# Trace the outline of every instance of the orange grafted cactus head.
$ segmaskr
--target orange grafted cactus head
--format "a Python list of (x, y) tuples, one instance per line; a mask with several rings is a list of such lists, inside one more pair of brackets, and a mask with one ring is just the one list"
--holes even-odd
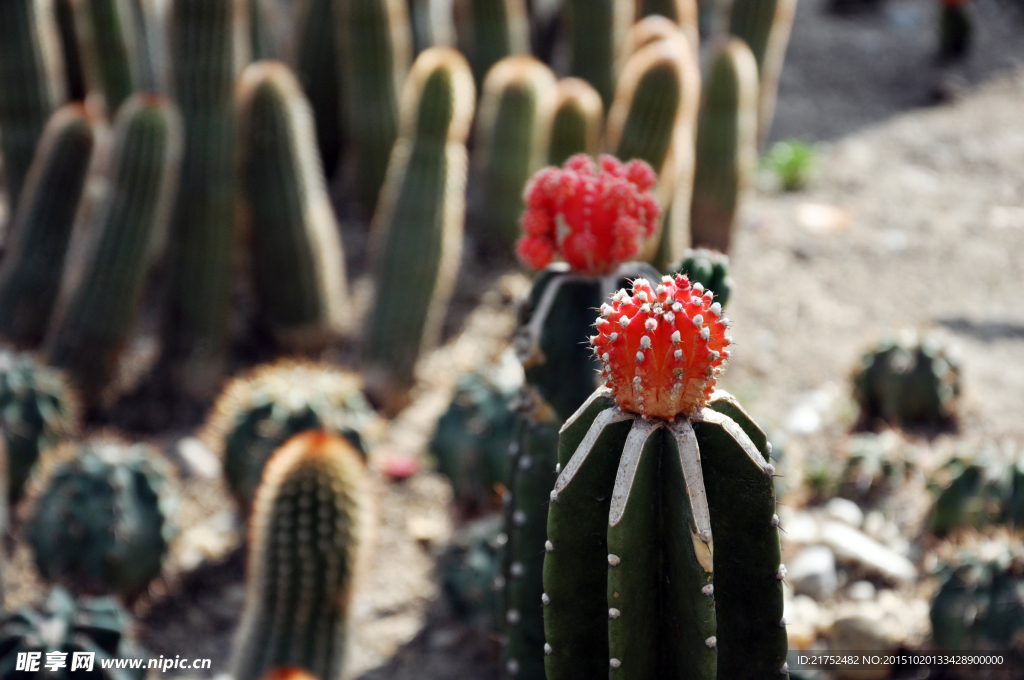
[(657, 284), (641, 279), (634, 280), (632, 295), (621, 289), (602, 307), (596, 325), (599, 334), (591, 338), (594, 349), (604, 366), (603, 375), (621, 409), (645, 416), (671, 420), (677, 415), (689, 415), (709, 398), (729, 352), (731, 338), (726, 335), (728, 322), (722, 313), (721, 305), (713, 301), (714, 294), (698, 283), (691, 284), (685, 274), (674, 277), (666, 276)]
[(636, 159), (625, 164), (611, 156), (602, 156), (597, 163), (585, 153), (569, 159), (562, 168), (550, 167), (538, 172), (527, 185), (525, 199), (527, 208), (522, 220), (524, 235), (517, 244), (518, 257), (527, 265), (538, 270), (547, 266), (558, 254), (576, 272), (588, 275), (602, 275), (610, 273), (620, 264), (633, 258), (640, 250), (642, 242), (655, 234), (661, 210), (652, 190), (657, 180), (656, 174), (647, 163)]

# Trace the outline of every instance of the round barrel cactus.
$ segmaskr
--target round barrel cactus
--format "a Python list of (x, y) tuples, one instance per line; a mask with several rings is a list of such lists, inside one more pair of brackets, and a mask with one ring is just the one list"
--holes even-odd
[(724, 307), (729, 299), (733, 285), (733, 280), (729, 273), (729, 256), (714, 250), (705, 248), (697, 248), (684, 251), (682, 258), (678, 263), (671, 266), (669, 271), (679, 274), (685, 274), (690, 282), (702, 284), (705, 288), (714, 291), (716, 297), (716, 301)]
[(945, 566), (940, 588), (932, 600), (930, 615), (934, 642), (940, 648), (948, 650), (994, 650), (1019, 649), (1024, 635), (1024, 555), (1008, 551), (995, 559), (984, 560), (975, 555), (967, 555), (957, 567)]

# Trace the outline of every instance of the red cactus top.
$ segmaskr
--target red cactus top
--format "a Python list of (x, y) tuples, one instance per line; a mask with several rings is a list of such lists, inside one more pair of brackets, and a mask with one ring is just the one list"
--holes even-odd
[(673, 278), (666, 275), (658, 285), (642, 279), (634, 280), (632, 296), (622, 289), (614, 295), (610, 304), (603, 304), (597, 323), (598, 334), (590, 340), (604, 367), (603, 374), (621, 409), (644, 415), (670, 420), (679, 414), (688, 415), (707, 401), (729, 352), (731, 338), (726, 335), (728, 320), (723, 317), (720, 304), (713, 302), (713, 293), (698, 283), (691, 285), (685, 274)]
[(643, 241), (655, 233), (661, 208), (651, 190), (657, 180), (655, 172), (644, 161), (636, 160), (623, 164), (612, 156), (601, 156), (598, 163), (584, 153), (568, 159), (563, 168), (550, 167), (538, 172), (528, 184), (525, 197), (527, 208), (522, 219), (524, 235), (517, 244), (519, 259), (534, 269), (543, 269), (557, 254), (567, 262), (573, 271), (588, 275), (603, 275), (611, 272), (621, 263), (633, 258), (639, 251)]

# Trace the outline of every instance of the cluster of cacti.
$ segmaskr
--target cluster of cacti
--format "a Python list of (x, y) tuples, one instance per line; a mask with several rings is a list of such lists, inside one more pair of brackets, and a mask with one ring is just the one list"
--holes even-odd
[[(18, 665), (25, 662), (23, 654), (38, 654), (38, 676), (73, 679), (84, 677), (97, 677), (106, 680), (141, 680), (146, 674), (145, 668), (104, 668), (104, 662), (114, 659), (144, 658), (145, 654), (125, 635), (130, 621), (128, 614), (115, 598), (74, 598), (62, 588), (54, 587), (44, 607), (25, 607), (0, 619), (0, 677), (13, 678), (34, 675)], [(66, 664), (59, 670), (46, 668), (48, 653), (63, 652)], [(93, 654), (91, 668), (76, 663), (85, 663), (78, 655)]]
[(453, 614), (470, 628), (485, 634), (494, 633), (500, 611), (499, 594), (501, 571), (501, 552), (507, 540), (502, 517), (495, 515), (490, 515), (469, 523), (452, 539), (448, 547), (439, 559), (437, 567), (444, 595)]
[(364, 354), (375, 373), (374, 387), (388, 402), (408, 389), (413, 380), (415, 363), (422, 350), (438, 341), (448, 300), (454, 287), (461, 254), (465, 206), (464, 193), (468, 166), (466, 144), (474, 109), (474, 86), (467, 62), (459, 53), (448, 48), (432, 48), (419, 55), (407, 80), (402, 101), (402, 131), (393, 151), (387, 179), (374, 220), (374, 274), (377, 290), (364, 334)]
[(262, 320), (280, 346), (295, 350), (316, 350), (342, 328), (346, 307), (345, 267), (338, 228), (327, 192), (315, 142), (314, 119), (297, 81), (289, 69), (279, 62), (263, 61), (250, 65), (241, 75), (238, 89), (241, 193), (246, 212), (252, 258), (251, 264)]
[(724, 307), (727, 303), (732, 291), (733, 282), (729, 272), (729, 257), (717, 251), (703, 248), (696, 248), (683, 251), (681, 260), (669, 267), (670, 274), (685, 274), (691, 282), (698, 283), (715, 292), (716, 301)]
[(933, 474), (932, 484), (937, 492), (930, 519), (930, 530), (941, 535), (961, 527), (980, 528), (996, 524), (1005, 524), (1011, 526), (1024, 526), (1024, 458), (1014, 458), (991, 451), (985, 451), (978, 455), (966, 457), (955, 456)]
[(787, 638), (783, 613), (781, 554), (770, 451), (765, 435), (732, 397), (713, 388), (732, 341), (710, 290), (681, 277), (634, 281), (632, 294), (620, 289), (601, 309), (592, 346), (604, 365), (605, 387), (599, 389), (561, 428), (558, 459), (560, 473), (550, 496), (544, 577), (545, 666), (548, 680), (602, 676), (732, 678), (787, 677)]
[(235, 497), (246, 508), (252, 503), (268, 460), (273, 452), (298, 433), (314, 430), (345, 436), (359, 449), (363, 449), (362, 433), (373, 420), (372, 412), (361, 391), (361, 382), (357, 376), (326, 365), (283, 360), (273, 364), (261, 367), (232, 381), (218, 399), (203, 434), (206, 444), (220, 456), (228, 485)]
[(68, 445), (44, 463), (44, 470), (30, 492), (24, 536), (32, 551), (37, 568), (45, 579), (81, 594), (120, 594), (130, 598), (145, 591), (148, 585), (160, 572), (174, 529), (172, 518), (176, 501), (173, 471), (156, 450), (144, 445), (128, 445), (110, 440), (95, 440), (78, 445)]
[(234, 648), (232, 676), (238, 680), (258, 680), (275, 667), (294, 667), (305, 669), (318, 678), (339, 678), (344, 661), (347, 619), (354, 583), (369, 540), (370, 508), (364, 462), (358, 452), (343, 439), (321, 432), (308, 432), (295, 437), (272, 456), (256, 497), (250, 529), (246, 601)]
[(933, 641), (940, 648), (946, 650), (998, 650), (1019, 649), (1024, 631), (1024, 556), (1009, 551), (995, 560), (969, 555), (956, 567), (945, 567), (941, 586), (933, 598), (930, 613)]
[(853, 378), (854, 395), (860, 407), (862, 420), (869, 424), (878, 419), (897, 426), (934, 425), (945, 423), (954, 417), (957, 398), (961, 390), (959, 360), (933, 336), (927, 336), (919, 340), (913, 332), (887, 336), (874, 348), (863, 355), (860, 366)]

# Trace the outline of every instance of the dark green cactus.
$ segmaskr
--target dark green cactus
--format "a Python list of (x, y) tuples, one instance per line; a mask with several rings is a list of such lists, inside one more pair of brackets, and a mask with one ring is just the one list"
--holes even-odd
[(238, 680), (258, 680), (274, 667), (299, 667), (320, 678), (340, 678), (344, 660), (347, 617), (355, 578), (369, 529), (367, 481), (363, 459), (346, 441), (321, 432), (308, 432), (292, 439), (270, 459), (256, 499), (250, 532), (246, 602), (233, 651), (232, 676)]
[(930, 528), (934, 533), (942, 535), (961, 527), (983, 528), (995, 524), (1004, 524), (1011, 527), (1024, 526), (1024, 458), (1015, 458), (990, 451), (984, 451), (977, 456), (954, 457), (933, 474), (932, 484), (937, 493), (930, 520)]
[(316, 126), (317, 141), (325, 174), (329, 178), (333, 177), (338, 168), (344, 141), (342, 101), (341, 51), (338, 45), (335, 0), (302, 0), (297, 9), (297, 28), (294, 69), (313, 110)]
[(216, 391), (224, 367), (235, 235), (236, 168), (234, 92), (239, 12), (245, 7), (234, 0), (172, 0), (169, 9), (169, 58), (172, 92), (183, 117), (185, 142), (178, 190), (171, 223), (168, 258), (162, 360), (172, 382), (188, 395), (204, 399)]
[(315, 144), (315, 131), (312, 113), (292, 72), (280, 62), (264, 61), (250, 65), (241, 75), (238, 94), (241, 162), (241, 192), (248, 224), (252, 258), (251, 266), (263, 323), (281, 346), (294, 351), (316, 351), (342, 329), (346, 310), (346, 291), (344, 263), (340, 237)]
[(491, 635), (496, 631), (499, 612), (499, 591), (501, 566), (501, 552), (506, 540), (502, 517), (490, 514), (467, 525), (454, 536), (450, 544), (439, 559), (438, 570), (444, 595), (453, 614), (472, 629), (484, 634)]
[(3, 171), (7, 190), (9, 214), (16, 214), (24, 181), (33, 159), (37, 143), (50, 116), (65, 100), (65, 84), (61, 77), (62, 63), (56, 18), (50, 11), (52, 4), (35, 0), (9, 0), (0, 3), (0, 84), (0, 127), (3, 131), (0, 142), (4, 164)]
[(175, 110), (167, 100), (154, 95), (136, 95), (123, 105), (116, 120), (110, 150), (108, 191), (91, 211), (89, 228), (84, 232), (75, 261), (76, 268), (69, 271), (45, 347), (48, 362), (65, 369), (91, 405), (103, 404), (107, 395), (102, 394), (116, 374), (119, 356), (132, 330), (147, 275), (163, 244), (179, 163), (181, 147), (181, 123)]
[(146, 60), (136, 33), (137, 26), (131, 0), (79, 0), (77, 9), (78, 15), (79, 34), (82, 38), (82, 53), (85, 64), (90, 74), (89, 80), (97, 86), (103, 94), (106, 111), (112, 119), (122, 103), (134, 92), (139, 89), (144, 76)]
[(945, 567), (942, 584), (932, 600), (930, 614), (934, 642), (940, 648), (946, 650), (996, 650), (1019, 649), (1024, 629), (1024, 557), (1018, 552), (1008, 551), (995, 560), (983, 560), (974, 555), (962, 558), (959, 567)]
[(22, 497), (24, 486), (42, 451), (56, 446), (60, 441), (77, 435), (79, 428), (79, 407), (78, 400), (67, 384), (62, 374), (54, 369), (39, 365), (30, 355), (12, 353), (3, 349), (0, 353), (0, 422), (6, 447), (7, 479), (6, 496), (13, 505)]
[(405, 0), (346, 0), (335, 5), (337, 11), (338, 43), (341, 47), (342, 73), (345, 95), (344, 126), (354, 168), (355, 192), (358, 202), (370, 213), (374, 212), (389, 166), (392, 151), (400, 132), (400, 96), (411, 57), (412, 44)]
[(269, 19), (265, 5), (263, 0), (247, 0), (247, 20), (249, 36), (249, 61), (255, 61), (271, 59), (275, 58), (273, 42), (268, 23)]
[(532, 57), (520, 55), (504, 58), (491, 69), (484, 81), (475, 133), (474, 177), (478, 178), (472, 201), (471, 212), (476, 229), (484, 240), (505, 250), (511, 249), (520, 235), (520, 217), (525, 207), (523, 195), (529, 177), (544, 165), (548, 152), (548, 143), (555, 103), (556, 83), (554, 75), (548, 67)]
[(729, 257), (717, 251), (701, 248), (684, 250), (682, 260), (670, 266), (669, 271), (674, 274), (685, 274), (691, 282), (696, 282), (713, 291), (715, 295), (715, 300), (724, 308), (729, 299), (733, 285), (733, 280), (729, 273)]
[(449, 48), (431, 48), (419, 56), (408, 78), (402, 100), (402, 133), (397, 143), (374, 223), (374, 258), (375, 296), (364, 338), (364, 355), (372, 366), (373, 388), (386, 400), (400, 402), (413, 381), (414, 364), (423, 349), (436, 343), (458, 270), (464, 226), (464, 190), (467, 172), (466, 140), (474, 111), (474, 87), (468, 65), (459, 53)]
[(373, 413), (361, 392), (361, 382), (356, 376), (325, 365), (284, 360), (261, 367), (231, 382), (218, 399), (202, 436), (207, 445), (221, 457), (228, 486), (243, 507), (247, 508), (252, 503), (267, 461), (275, 451), (294, 435), (312, 429), (345, 436), (359, 449), (363, 450), (362, 433), (372, 423)]
[(99, 440), (65, 448), (44, 465), (46, 469), (30, 495), (30, 507), (24, 533), (39, 571), (45, 579), (81, 594), (120, 594), (129, 598), (141, 593), (160, 572), (174, 530), (171, 520), (175, 503), (173, 470), (152, 447)]
[(867, 423), (880, 419), (896, 426), (940, 425), (954, 418), (956, 401), (961, 389), (958, 359), (945, 349), (936, 337), (928, 336), (919, 341), (913, 333), (904, 333), (899, 336), (890, 336), (883, 339), (878, 346), (863, 355), (860, 368), (853, 378), (854, 395), (861, 409), (861, 419)]
[(724, 253), (728, 252), (737, 222), (739, 207), (752, 182), (757, 163), (757, 110), (758, 76), (757, 65), (750, 50), (742, 40), (732, 39), (721, 44), (715, 56), (706, 85), (703, 103), (698, 119), (694, 176), (690, 223), (691, 244), (695, 247), (709, 247)]
[(605, 106), (610, 108), (618, 76), (620, 55), (628, 32), (634, 21), (637, 0), (567, 0), (563, 5), (568, 32), (570, 59), (570, 74), (588, 81), (599, 93)]
[[(78, 680), (86, 678), (100, 678), (104, 680), (143, 680), (146, 669), (104, 668), (102, 662), (114, 659), (145, 658), (145, 654), (125, 635), (130, 623), (129, 615), (115, 598), (81, 598), (76, 601), (65, 589), (55, 587), (51, 591), (45, 607), (39, 608), (26, 607), (0, 618), (0, 678), (11, 679), (31, 675), (23, 671), (17, 671), (20, 653), (38, 654), (40, 675), (58, 680)], [(57, 672), (46, 672), (47, 653), (64, 652), (66, 665)], [(93, 654), (91, 673), (76, 664), (76, 653)]]
[(70, 104), (58, 110), (51, 118), (37, 148), (37, 156), (26, 180), (21, 207), (9, 229), (4, 257), (0, 265), (0, 334), (7, 340), (22, 346), (36, 346), (42, 341), (59, 289), (69, 241), (96, 141), (96, 132), (93, 122), (81, 104)]
[(81, 48), (76, 28), (75, 13), (75, 0), (54, 0), (54, 11), (57, 23), (62, 51), (68, 101), (84, 101), (87, 90), (86, 80), (82, 60)]
[(482, 88), (485, 77), (494, 65), (506, 57), (513, 55), (530, 53), (529, 29), (527, 11), (524, 0), (460, 0), (461, 15), (459, 45), (470, 64), (477, 86)]
[(547, 161), (549, 165), (561, 166), (570, 158), (579, 153), (586, 153), (596, 157), (600, 150), (600, 142), (604, 119), (603, 106), (599, 95), (587, 82), (577, 78), (567, 78), (559, 81), (557, 85), (557, 96), (550, 138)]

